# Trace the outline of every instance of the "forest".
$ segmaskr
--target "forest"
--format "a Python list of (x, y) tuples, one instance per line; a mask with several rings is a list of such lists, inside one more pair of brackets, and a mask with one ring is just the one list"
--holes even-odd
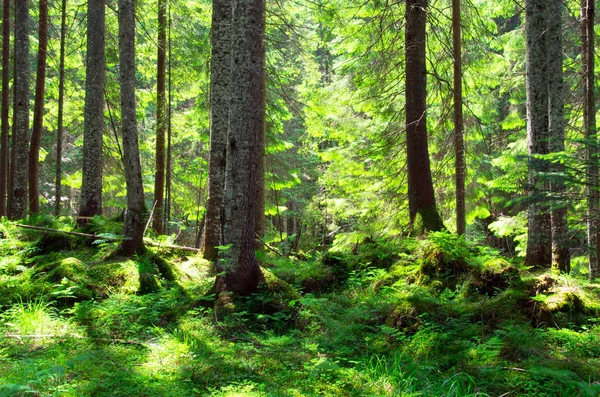
[(597, 17), (593, 0), (2, 0), (2, 72), (0, 118), (0, 397), (19, 396), (358, 396), (600, 396), (600, 147), (597, 132)]

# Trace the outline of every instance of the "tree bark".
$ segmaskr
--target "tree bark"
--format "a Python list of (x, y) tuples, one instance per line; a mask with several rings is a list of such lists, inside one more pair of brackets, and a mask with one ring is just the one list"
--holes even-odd
[(135, 11), (134, 0), (119, 0), (119, 10), (118, 14), (119, 34), (120, 83), (122, 127), (124, 156), (124, 162), (127, 196), (127, 209), (125, 217), (124, 235), (130, 239), (123, 242), (122, 250), (124, 255), (132, 255), (143, 250), (143, 237), (144, 225), (143, 218), (145, 214), (144, 196), (139, 151), (136, 117), (135, 86), (135, 53), (134, 49), (135, 29)]
[(462, 67), (461, 44), (461, 21), (460, 0), (453, 0), (453, 15), (452, 19), (453, 31), (454, 73), (454, 117), (455, 151), (455, 187), (456, 201), (456, 218), (457, 234), (462, 235), (466, 232), (465, 185), (465, 173), (466, 169), (464, 153), (464, 129), (462, 103), (463, 103), (462, 92)]
[(86, 66), (86, 86), (84, 123), (83, 169), (81, 194), (78, 225), (83, 226), (87, 224), (87, 218), (102, 214), (102, 154), (103, 130), (105, 125), (104, 118), (105, 61), (105, 4), (103, 0), (88, 1), (87, 61)]
[(26, 218), (28, 203), (28, 183), (29, 123), (29, 81), (30, 77), (29, 62), (29, 0), (22, 0), (15, 3), (15, 51), (14, 55), (15, 71), (14, 81), (15, 93), (15, 105), (13, 127), (14, 152), (12, 191), (12, 211), (10, 215), (12, 219)]
[(55, 195), (56, 199), (55, 204), (55, 215), (59, 217), (61, 209), (61, 198), (62, 194), (61, 190), (62, 180), (62, 147), (64, 130), (64, 102), (65, 80), (65, 56), (66, 34), (66, 8), (67, 4), (66, 0), (62, 0), (61, 5), (61, 23), (59, 65), (59, 90), (58, 113), (57, 143), (56, 156), (56, 167), (55, 190)]
[(406, 129), (409, 211), (411, 228), (415, 233), (420, 234), (426, 230), (435, 231), (443, 229), (443, 223), (437, 211), (429, 160), (426, 118), (426, 42), (426, 18), (427, 0), (406, 0), (406, 33), (405, 37), (406, 57), (406, 87), (405, 91), (406, 109)]
[(7, 191), (9, 163), (9, 77), (10, 52), (9, 48), (10, 44), (10, 0), (4, 0), (3, 5), (3, 17), (2, 21), (3, 29), (2, 56), (2, 105), (0, 119), (0, 160), (0, 217), (8, 215), (7, 210)]
[[(255, 230), (258, 237), (263, 238), (266, 230), (265, 221), (265, 199), (266, 189), (265, 178), (266, 156), (266, 111), (262, 111), (258, 139), (257, 169), (256, 171), (257, 179), (257, 184), (256, 221)], [(259, 105), (261, 109), (266, 109), (267, 93), (266, 46), (266, 0), (265, 5), (262, 11), (261, 20), (261, 25), (262, 36), (260, 42), (260, 59), (261, 63), (260, 90), (260, 103)], [(263, 245), (260, 241), (256, 241), (256, 246), (257, 250), (263, 250)]]
[(39, 177), (38, 166), (39, 168), (39, 156), (41, 139), (43, 131), (44, 107), (44, 103), (46, 72), (48, 37), (48, 0), (39, 0), (39, 23), (38, 42), (37, 65), (33, 125), (29, 151), (29, 203), (30, 213), (37, 214), (40, 210), (38, 181)]
[(227, 144), (227, 164), (223, 240), (230, 248), (225, 251), (221, 262), (224, 274), (217, 277), (217, 287), (241, 295), (248, 295), (257, 289), (261, 274), (255, 251), (257, 188), (258, 178), (256, 174), (259, 148), (259, 137), (265, 110), (261, 104), (261, 69), (262, 61), (261, 40), (264, 34), (262, 20), (265, 4), (264, 0), (234, 0), (232, 28), (232, 43), (236, 49), (233, 53), (231, 88), (231, 99), (229, 113), (229, 134)]
[[(564, 118), (564, 89), (562, 39), (562, 9), (561, 0), (548, 0), (546, 13), (547, 31), (548, 79), (549, 146), (550, 152), (556, 153), (564, 151), (565, 147), (564, 141), (565, 137)], [(570, 261), (567, 216), (567, 208), (564, 199), (565, 187), (563, 177), (565, 169), (559, 162), (552, 162), (551, 169), (554, 178), (550, 181), (552, 196), (551, 226), (552, 230), (552, 265), (563, 272), (570, 272)]]
[(583, 68), (584, 103), (584, 136), (586, 143), (587, 207), (587, 223), (589, 259), (589, 279), (595, 279), (600, 273), (600, 267), (598, 253), (600, 249), (600, 229), (598, 223), (599, 202), (600, 194), (598, 190), (599, 183), (598, 170), (598, 159), (595, 98), (594, 45), (595, 40), (594, 27), (594, 20), (595, 8), (593, 0), (582, 0), (581, 7), (582, 64)]
[(528, 138), (528, 194), (529, 198), (528, 241), (526, 260), (527, 266), (549, 266), (552, 260), (551, 227), (551, 221), (547, 195), (549, 190), (548, 182), (545, 176), (549, 170), (548, 162), (536, 156), (549, 154), (548, 107), (548, 86), (547, 37), (545, 16), (547, 6), (545, 1), (526, 0), (526, 66), (527, 106), (528, 122), (527, 126)]
[(164, 230), (163, 225), (165, 174), (165, 141), (167, 122), (166, 83), (166, 40), (167, 18), (167, 7), (166, 0), (158, 0), (158, 39), (157, 62), (157, 121), (156, 144), (155, 182), (154, 195), (154, 200), (156, 204), (155, 213), (153, 220), (153, 229), (158, 234), (163, 234)]
[(205, 217), (205, 225), (202, 252), (205, 259), (213, 261), (217, 258), (218, 253), (215, 247), (222, 244), (223, 201), (224, 199), (227, 152), (227, 140), (229, 117), (230, 88), (232, 53), (231, 28), (233, 0), (213, 0), (213, 6), (211, 39), (212, 45), (210, 107), (210, 144), (207, 206)]

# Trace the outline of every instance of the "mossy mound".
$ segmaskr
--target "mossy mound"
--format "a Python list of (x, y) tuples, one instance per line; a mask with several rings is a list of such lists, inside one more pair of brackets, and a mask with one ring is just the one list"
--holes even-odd
[(54, 282), (59, 282), (65, 278), (75, 282), (80, 282), (84, 280), (86, 269), (86, 265), (77, 258), (70, 257), (47, 263), (40, 263), (35, 266), (35, 274), (41, 276), (43, 279)]
[(32, 279), (40, 285), (40, 289), (55, 297), (64, 303), (90, 299), (94, 296), (92, 289), (92, 284), (88, 278), (86, 272), (86, 265), (78, 259), (73, 257), (69, 257), (56, 260), (51, 262), (39, 263), (34, 267)]
[(496, 259), (491, 262), (486, 262), (482, 267), (472, 268), (466, 281), (463, 286), (463, 295), (468, 296), (484, 295), (490, 297), (496, 295), (502, 291), (515, 286), (521, 281), (519, 270), (503, 259)]
[(35, 255), (36, 256), (45, 255), (62, 251), (71, 251), (81, 242), (80, 238), (76, 238), (62, 233), (46, 233), (30, 246), (28, 250), (31, 256)]
[(111, 262), (102, 262), (91, 266), (88, 270), (88, 276), (92, 280), (94, 292), (102, 297), (107, 297), (112, 294), (118, 293), (123, 294), (136, 294), (140, 287), (138, 275), (138, 268), (135, 262), (131, 260), (116, 260)]

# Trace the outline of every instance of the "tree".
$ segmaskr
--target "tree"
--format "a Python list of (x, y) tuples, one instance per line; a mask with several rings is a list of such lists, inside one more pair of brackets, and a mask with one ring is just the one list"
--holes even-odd
[(46, 65), (48, 41), (48, 0), (39, 0), (39, 25), (38, 42), (37, 65), (33, 125), (29, 151), (29, 202), (30, 212), (34, 214), (39, 213), (39, 190), (38, 186), (39, 174), (38, 170), (39, 160), (40, 144), (43, 130), (44, 110), (44, 101), (46, 74)]
[(227, 156), (227, 140), (229, 117), (229, 96), (230, 90), (232, 50), (231, 31), (233, 0), (214, 0), (213, 5), (211, 38), (212, 48), (211, 71), (210, 110), (210, 144), (208, 190), (208, 197), (205, 216), (205, 226), (202, 252), (205, 259), (210, 260), (215, 260), (218, 254), (215, 247), (222, 244), (223, 205), (225, 186), (225, 176)]
[(454, 123), (455, 145), (455, 172), (456, 194), (456, 220), (457, 232), (460, 236), (466, 232), (465, 194), (465, 179), (464, 136), (464, 129), (462, 105), (462, 67), (461, 44), (461, 23), (460, 0), (453, 0), (452, 13), (453, 39), (454, 63)]
[(262, 20), (265, 4), (264, 0), (234, 0), (232, 30), (232, 43), (236, 43), (236, 51), (233, 51), (230, 89), (231, 99), (229, 111), (229, 130), (227, 146), (225, 206), (224, 216), (223, 237), (224, 244), (229, 247), (224, 253), (221, 263), (224, 274), (217, 276), (216, 286), (219, 293), (224, 290), (245, 296), (256, 290), (262, 274), (255, 253), (257, 187), (258, 178), (256, 174), (259, 151), (258, 144), (265, 110), (261, 105), (261, 78), (263, 26)]
[(417, 222), (421, 223), (418, 228), (434, 231), (443, 229), (443, 223), (437, 211), (429, 160), (426, 115), (427, 110), (426, 65), (426, 18), (427, 0), (406, 0), (406, 31), (405, 35), (406, 57), (406, 86), (405, 91), (406, 113), (406, 131), (409, 211), (411, 228), (415, 227)]
[[(564, 91), (562, 33), (562, 9), (561, 0), (550, 0), (547, 3), (546, 16), (547, 28), (548, 86), (549, 152), (554, 153), (563, 152), (565, 148), (564, 105)], [(552, 196), (551, 226), (552, 230), (552, 265), (561, 271), (569, 273), (570, 269), (570, 261), (567, 216), (567, 209), (563, 199), (565, 188), (563, 178), (566, 169), (559, 161), (555, 161), (550, 165), (554, 178), (550, 181)]]
[(584, 137), (586, 141), (587, 209), (587, 226), (589, 257), (589, 276), (591, 280), (600, 274), (600, 266), (598, 254), (600, 250), (600, 229), (598, 223), (600, 193), (598, 189), (599, 184), (598, 167), (598, 156), (596, 123), (594, 58), (595, 54), (594, 45), (595, 38), (594, 27), (594, 20), (595, 8), (593, 0), (581, 0), (581, 25), (584, 101), (583, 109), (584, 121)]
[(546, 21), (546, 2), (527, 0), (525, 9), (526, 15), (526, 58), (527, 112), (528, 164), (528, 193), (529, 201), (528, 216), (528, 242), (526, 260), (527, 266), (546, 266), (551, 264), (551, 235), (551, 219), (547, 202), (548, 182), (545, 176), (549, 170), (548, 162), (540, 157), (549, 153), (548, 108), (548, 75)]
[(2, 22), (3, 30), (2, 53), (2, 103), (0, 113), (0, 172), (0, 216), (7, 216), (7, 187), (9, 164), (9, 67), (10, 61), (9, 57), (10, 35), (10, 0), (3, 0), (3, 17)]
[(89, 217), (102, 214), (102, 149), (104, 122), (105, 57), (105, 1), (88, 1), (88, 8), (86, 83), (85, 105), (82, 184), (78, 224), (81, 226), (86, 225)]
[(135, 29), (135, 11), (134, 0), (119, 0), (118, 20), (119, 30), (120, 89), (121, 99), (121, 126), (123, 138), (124, 162), (127, 196), (127, 207), (125, 217), (124, 234), (128, 239), (123, 242), (122, 250), (125, 255), (132, 255), (143, 250), (143, 238), (144, 226), (143, 219), (145, 212), (144, 197), (139, 150), (137, 130), (135, 92), (135, 53), (134, 49)]
[(153, 221), (153, 227), (156, 233), (163, 234), (164, 191), (165, 183), (165, 138), (167, 126), (166, 80), (166, 40), (167, 18), (167, 7), (166, 0), (158, 0), (158, 21), (157, 78), (157, 115), (156, 138), (156, 156), (155, 177), (154, 200), (156, 204)]
[(15, 68), (14, 83), (15, 91), (14, 98), (15, 104), (13, 126), (13, 159), (11, 167), (12, 179), (11, 197), (12, 205), (10, 216), (13, 219), (25, 218), (27, 214), (28, 200), (28, 185), (29, 121), (29, 80), (30, 76), (29, 65), (29, 0), (15, 1), (15, 40), (14, 62)]
[(62, 0), (61, 5), (61, 20), (59, 66), (59, 88), (57, 133), (56, 158), (55, 199), (55, 214), (56, 216), (60, 215), (61, 207), (62, 166), (63, 140), (64, 118), (64, 104), (65, 82), (65, 57), (66, 35), (66, 10), (67, 2), (66, 0)]

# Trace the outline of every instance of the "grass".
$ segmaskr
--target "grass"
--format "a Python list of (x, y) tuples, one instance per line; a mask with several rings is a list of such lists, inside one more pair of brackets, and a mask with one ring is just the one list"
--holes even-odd
[[(522, 271), (518, 280), (511, 269), (509, 283), (500, 277), (511, 264), (462, 241), (456, 245), (452, 237), (437, 235), (430, 241), (410, 241), (393, 255), (390, 244), (357, 255), (336, 253), (335, 259), (314, 257), (304, 261), (266, 256), (269, 284), (258, 294), (236, 304), (236, 311), (221, 319), (199, 301), (213, 284), (208, 264), (197, 258), (157, 252), (131, 260), (105, 255), (105, 247), (74, 244), (73, 249), (31, 255), (36, 236), (21, 234), (8, 223), (2, 224), (10, 238), (0, 239), (0, 248), (5, 254), (0, 260), (0, 396), (487, 396), (597, 396), (600, 391), (600, 324), (598, 313), (600, 285), (586, 281), (577, 271), (572, 277)], [(481, 289), (481, 275), (495, 277), (496, 289)], [(536, 295), (541, 283), (551, 277), (555, 281)], [(151, 281), (149, 290), (142, 286), (142, 276)], [(300, 295), (280, 278), (301, 289)], [(161, 255), (165, 261), (156, 263), (154, 256)], [(451, 272), (460, 264), (461, 274)]]

